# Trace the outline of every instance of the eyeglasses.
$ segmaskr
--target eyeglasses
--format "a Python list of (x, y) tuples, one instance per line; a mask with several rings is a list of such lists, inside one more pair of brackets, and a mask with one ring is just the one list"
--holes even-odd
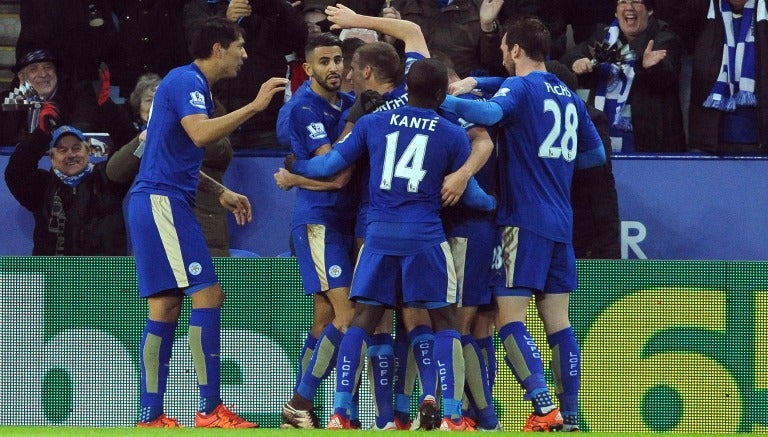
[(619, 5), (626, 6), (633, 6), (642, 5), (644, 4), (644, 0), (617, 0), (617, 4)]

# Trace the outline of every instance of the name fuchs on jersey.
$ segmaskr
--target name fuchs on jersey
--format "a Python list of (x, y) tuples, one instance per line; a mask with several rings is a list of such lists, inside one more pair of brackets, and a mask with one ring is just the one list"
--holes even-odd
[(438, 117), (427, 118), (415, 117), (410, 117), (406, 115), (391, 114), (390, 120), (389, 124), (394, 126), (411, 128), (423, 130), (434, 131), (439, 119)]

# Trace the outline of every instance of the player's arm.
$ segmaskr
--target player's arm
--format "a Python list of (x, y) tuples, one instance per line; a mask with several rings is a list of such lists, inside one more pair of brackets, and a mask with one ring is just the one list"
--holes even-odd
[(262, 112), (269, 104), (275, 94), (284, 90), (288, 80), (284, 78), (273, 77), (262, 84), (258, 94), (255, 99), (244, 106), (220, 117), (210, 118), (206, 114), (198, 113), (187, 115), (181, 119), (182, 126), (187, 134), (196, 146), (203, 147), (219, 140), (232, 133), (236, 128), (256, 114)]
[(252, 211), (250, 203), (247, 197), (241, 194), (232, 191), (209, 176), (200, 170), (198, 189), (213, 194), (217, 196), (221, 205), (234, 214), (238, 225), (244, 225), (252, 221)]
[(292, 173), (284, 168), (280, 168), (273, 176), (278, 187), (287, 191), (294, 187), (315, 191), (329, 191), (341, 189), (348, 183), (351, 178), (351, 172), (342, 171), (330, 178), (324, 179), (313, 179)]
[(468, 180), (467, 188), (462, 198), (462, 203), (471, 208), (483, 211), (494, 211), (497, 206), (496, 198), (486, 193), (479, 185), (474, 177), (473, 177)]
[(486, 101), (462, 99), (451, 95), (448, 95), (441, 106), (442, 109), (452, 112), (470, 122), (488, 126), (496, 124), (503, 118), (503, 110), (501, 106), (492, 100)]
[(293, 173), (305, 176), (311, 178), (319, 178), (331, 176), (339, 172), (350, 165), (337, 150), (333, 149), (324, 155), (314, 157), (308, 160), (296, 160), (288, 170)]
[(598, 166), (605, 164), (606, 158), (605, 147), (599, 132), (592, 119), (585, 104), (580, 101), (579, 114), (579, 121), (577, 133), (578, 145), (578, 151), (575, 162), (576, 169), (580, 169)]
[(500, 88), (505, 79), (501, 77), (474, 77), (470, 76), (449, 84), (448, 93), (455, 96), (463, 94), (471, 93), (473, 90), (478, 89), (486, 93), (493, 94)]
[(465, 163), (456, 171), (446, 176), (444, 179), (441, 190), (442, 206), (451, 206), (457, 203), (465, 190), (469, 179), (479, 171), (484, 166), (491, 154), (494, 148), (493, 142), (484, 127), (474, 126), (467, 131), (470, 138), (471, 151), (469, 156)]
[(405, 52), (416, 52), (428, 57), (429, 51), (424, 37), (419, 26), (411, 21), (393, 18), (377, 17), (362, 15), (358, 14), (351, 9), (343, 5), (339, 4), (336, 6), (328, 6), (325, 10), (328, 20), (334, 23), (331, 29), (336, 29), (351, 28), (355, 27), (372, 29), (380, 33), (388, 35), (403, 41)]

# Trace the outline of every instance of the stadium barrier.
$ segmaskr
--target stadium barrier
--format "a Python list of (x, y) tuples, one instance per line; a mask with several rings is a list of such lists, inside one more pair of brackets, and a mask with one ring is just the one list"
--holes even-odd
[[(627, 260), (619, 261), (579, 261), (580, 288), (572, 297), (572, 321), (582, 349), (583, 363), (580, 419), (584, 431), (720, 432), (768, 432), (768, 263), (687, 261), (673, 262)], [(146, 312), (144, 302), (137, 297), (133, 258), (0, 257), (0, 351), (3, 388), (1, 425), (132, 426), (136, 419), (139, 397), (139, 344)], [(222, 394), (245, 418), (258, 420), (263, 427), (278, 427), (281, 406), (291, 395), (298, 355), (311, 319), (311, 298), (303, 295), (295, 258), (239, 258), (214, 260), (227, 300), (222, 315)], [(181, 323), (176, 334), (165, 411), (191, 426), (198, 399), (194, 367), (188, 350), (186, 322)], [(493, 395), (506, 430), (520, 429), (530, 408), (506, 365), (497, 339), (499, 370)], [(316, 401), (322, 421), (331, 415), (333, 376), (322, 385)], [(367, 384), (362, 384), (360, 419), (370, 425), (373, 415)], [(547, 362), (550, 355), (541, 326), (533, 324), (532, 331)], [(190, 303), (186, 301), (181, 320), (188, 319)]]

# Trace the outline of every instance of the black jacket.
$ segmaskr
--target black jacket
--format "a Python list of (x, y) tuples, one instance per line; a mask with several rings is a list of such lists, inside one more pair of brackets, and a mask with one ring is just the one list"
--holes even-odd
[(126, 230), (123, 217), (122, 201), (130, 185), (111, 182), (105, 174), (106, 161), (95, 164), (93, 171), (75, 188), (65, 185), (52, 171), (38, 168), (39, 161), (46, 154), (51, 137), (37, 129), (22, 141), (11, 156), (5, 171), (5, 181), (12, 195), (33, 214), (35, 222), (33, 238), (34, 247), (32, 255), (113, 256), (127, 255)]
[[(632, 112), (632, 124), (637, 152), (662, 152), (673, 153), (687, 151), (679, 92), (679, 78), (683, 53), (683, 44), (679, 37), (671, 31), (665, 22), (650, 17), (647, 29), (629, 44), (637, 56), (634, 69), (635, 75), (628, 99)], [(599, 30), (581, 44), (568, 50), (560, 61), (570, 68), (575, 60), (585, 57), (590, 57), (589, 47), (597, 42), (603, 41), (607, 32), (607, 28)], [(663, 49), (667, 50), (667, 56), (656, 65), (648, 69), (642, 68), (642, 56), (650, 39), (654, 39), (654, 49), (658, 50)], [(590, 89), (588, 103), (594, 104), (595, 91), (597, 87), (597, 68), (592, 73), (579, 76), (581, 86)], [(626, 44), (626, 40), (621, 36), (622, 42)]]

